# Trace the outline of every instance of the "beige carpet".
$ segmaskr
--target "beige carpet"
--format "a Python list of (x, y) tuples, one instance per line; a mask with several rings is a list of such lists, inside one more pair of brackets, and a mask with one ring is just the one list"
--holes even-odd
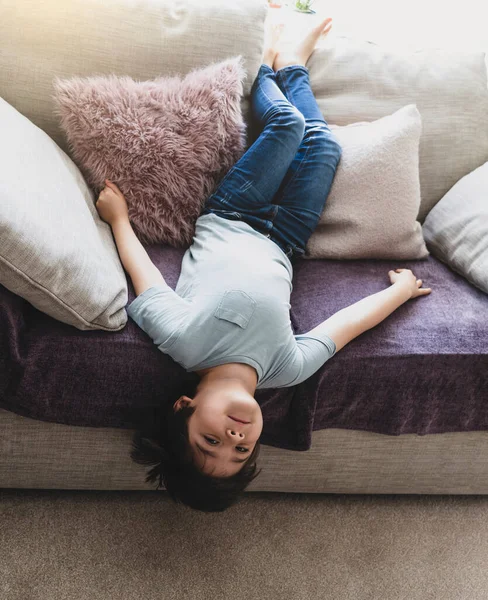
[(248, 493), (242, 502), (223, 513), (202, 513), (173, 504), (165, 492), (108, 492), (20, 490), (0, 490), (0, 600), (313, 600), (317, 599), (338, 600), (486, 600), (488, 596), (488, 496), (378, 496)]

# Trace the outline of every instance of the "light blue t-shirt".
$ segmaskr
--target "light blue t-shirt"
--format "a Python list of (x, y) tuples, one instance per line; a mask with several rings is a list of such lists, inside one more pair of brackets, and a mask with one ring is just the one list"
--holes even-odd
[(323, 330), (322, 323), (305, 334), (294, 335), (290, 318), (290, 300), (293, 272), (291, 262), (279, 246), (244, 222), (224, 219), (214, 214), (207, 214), (198, 218), (193, 242), (183, 257), (180, 276), (174, 292), (167, 284), (151, 287), (137, 297), (127, 308), (128, 314), (152, 339), (161, 351), (169, 355), (189, 372), (233, 362), (244, 363), (254, 367), (258, 375), (257, 388), (278, 388), (296, 385), (307, 379), (336, 353), (336, 344)]

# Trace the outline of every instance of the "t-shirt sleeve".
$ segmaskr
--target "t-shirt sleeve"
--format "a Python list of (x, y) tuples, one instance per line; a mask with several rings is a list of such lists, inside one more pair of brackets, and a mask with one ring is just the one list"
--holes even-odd
[(292, 385), (296, 385), (304, 381), (314, 374), (324, 363), (334, 356), (336, 349), (336, 344), (331, 338), (324, 333), (310, 333), (294, 336), (297, 344), (297, 350), (301, 358), (301, 370), (296, 380)]
[(287, 368), (271, 379), (267, 379), (262, 387), (289, 387), (297, 385), (303, 382), (316, 372), (326, 361), (333, 357), (336, 352), (336, 344), (326, 333), (320, 330), (320, 325), (307, 333), (293, 335), (293, 348)]
[(134, 299), (127, 309), (127, 313), (137, 324), (153, 341), (161, 351), (166, 352), (170, 349), (179, 337), (189, 316), (190, 304), (167, 285), (158, 285), (149, 288)]

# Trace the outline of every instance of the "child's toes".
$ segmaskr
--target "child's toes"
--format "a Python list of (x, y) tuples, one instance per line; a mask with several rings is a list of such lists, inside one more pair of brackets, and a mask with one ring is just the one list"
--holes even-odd
[(280, 37), (283, 31), (285, 26), (284, 23), (277, 23), (274, 29), (274, 33), (276, 37), (276, 39), (277, 41)]
[(282, 23), (278, 23), (272, 26), (271, 34), (269, 40), (269, 46), (272, 48), (276, 48), (281, 37), (284, 28), (284, 24)]
[(320, 35), (322, 37), (323, 37), (328, 34), (332, 26), (331, 22), (329, 25), (324, 28)]
[(332, 20), (332, 17), (327, 17), (319, 23), (316, 27), (316, 29), (321, 30), (323, 30), (327, 25), (331, 24)]

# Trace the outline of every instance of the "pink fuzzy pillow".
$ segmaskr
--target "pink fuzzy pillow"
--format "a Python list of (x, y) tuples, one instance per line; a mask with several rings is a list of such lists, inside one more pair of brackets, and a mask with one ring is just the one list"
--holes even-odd
[(125, 195), (129, 209), (129, 217), (142, 243), (162, 243), (178, 247), (191, 245), (196, 223), (206, 198), (215, 190), (219, 181), (244, 152), (246, 127), (241, 112), (242, 81), (245, 77), (241, 55), (194, 71), (183, 77), (173, 76), (138, 82), (129, 77), (103, 76), (54, 80), (55, 113), (59, 115), (73, 158), (87, 182), (94, 190), (97, 200), (106, 178), (114, 182)]

